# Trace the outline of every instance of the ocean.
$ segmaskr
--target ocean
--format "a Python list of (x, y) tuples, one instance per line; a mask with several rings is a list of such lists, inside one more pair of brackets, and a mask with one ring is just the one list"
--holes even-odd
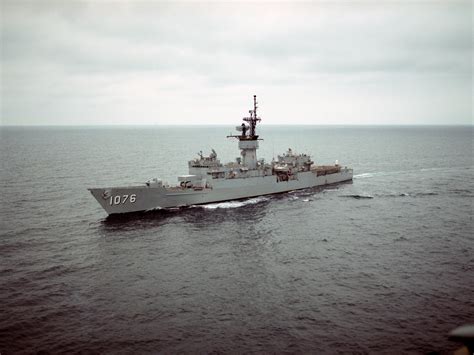
[(176, 184), (176, 176), (187, 172), (187, 162), (201, 150), (207, 155), (213, 147), (222, 161), (234, 160), (239, 154), (236, 141), (225, 138), (233, 129), (228, 126), (80, 127), (0, 127), (1, 180), (0, 228), (0, 354), (37, 353), (307, 353), (334, 354), (338, 353), (447, 354), (460, 346), (446, 336), (455, 327), (474, 321), (474, 283), (473, 200), (474, 192), (473, 127), (436, 126), (261, 126), (258, 131), (263, 139), (258, 154), (267, 161), (291, 147), (299, 153), (309, 153), (318, 164), (332, 164), (335, 160), (354, 169), (354, 180), (349, 183), (244, 200), (109, 218), (86, 188), (141, 183), (157, 177)]

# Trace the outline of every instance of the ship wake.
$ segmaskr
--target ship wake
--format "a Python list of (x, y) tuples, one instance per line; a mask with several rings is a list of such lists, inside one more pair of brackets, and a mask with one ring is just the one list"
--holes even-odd
[(207, 209), (225, 209), (238, 208), (249, 205), (257, 204), (268, 200), (270, 198), (266, 197), (255, 197), (257, 198), (252, 198), (245, 200), (227, 201), (223, 202), (213, 203), (202, 205), (194, 205), (191, 207), (197, 207)]

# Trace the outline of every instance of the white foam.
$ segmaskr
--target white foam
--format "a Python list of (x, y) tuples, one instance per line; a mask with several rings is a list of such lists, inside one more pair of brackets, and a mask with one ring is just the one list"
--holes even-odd
[(374, 176), (374, 174), (370, 173), (364, 173), (362, 174), (354, 175), (354, 178), (369, 178)]
[(255, 197), (257, 198), (252, 198), (247, 200), (241, 201), (230, 201), (201, 205), (200, 207), (207, 209), (215, 209), (222, 208), (220, 209), (234, 208), (238, 208), (243, 206), (248, 205), (259, 203), (263, 201), (265, 201), (269, 198), (263, 197)]

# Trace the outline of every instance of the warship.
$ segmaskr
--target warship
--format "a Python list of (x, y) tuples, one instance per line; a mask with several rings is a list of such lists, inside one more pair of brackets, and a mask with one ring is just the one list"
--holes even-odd
[(351, 168), (340, 166), (336, 160), (335, 165), (315, 165), (308, 154), (297, 154), (291, 149), (269, 163), (257, 158), (257, 150), (262, 139), (256, 134), (256, 127), (261, 118), (257, 116), (257, 106), (256, 95), (254, 95), (253, 109), (249, 111), (249, 117), (243, 117), (243, 123), (235, 128), (238, 134), (226, 136), (230, 138), (236, 138), (242, 155), (233, 162), (222, 164), (214, 150), (206, 157), (200, 152), (197, 158), (188, 162), (188, 173), (177, 177), (178, 183), (172, 186), (156, 178), (137, 186), (94, 188), (88, 189), (106, 212), (110, 215), (205, 204), (233, 200), (237, 200), (266, 195), (281, 193), (353, 180), (353, 172)]

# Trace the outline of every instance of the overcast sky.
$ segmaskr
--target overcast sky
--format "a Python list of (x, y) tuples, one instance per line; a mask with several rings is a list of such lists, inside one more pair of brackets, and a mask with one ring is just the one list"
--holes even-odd
[(1, 0), (1, 124), (8, 125), (198, 124), (238, 124), (251, 107), (253, 94), (257, 95), (264, 124), (472, 124), (472, 44), (472, 1), (466, 1), (324, 1), (287, 3), (265, 2), (185, 2), (177, 3), (153, 1), (9, 1)]

